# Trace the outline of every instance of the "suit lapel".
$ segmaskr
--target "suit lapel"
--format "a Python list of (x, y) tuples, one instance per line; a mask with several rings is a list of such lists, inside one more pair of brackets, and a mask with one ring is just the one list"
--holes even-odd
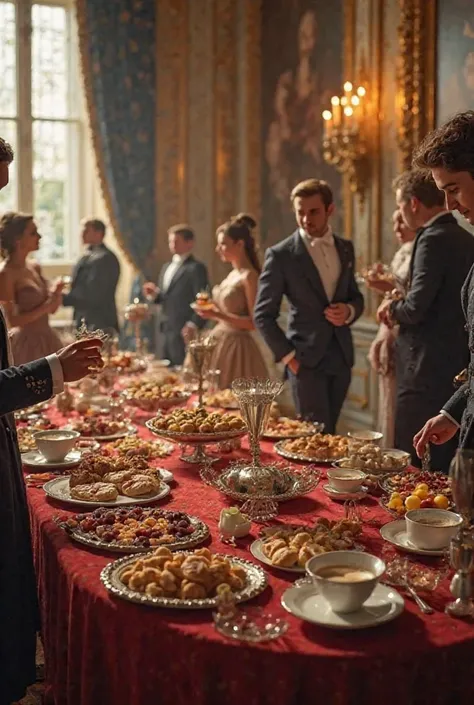
[(346, 275), (348, 271), (352, 266), (352, 260), (348, 255), (348, 249), (345, 241), (338, 236), (334, 236), (335, 246), (339, 256), (340, 264), (340, 273), (333, 297), (333, 301), (336, 302), (343, 300), (346, 291), (345, 284)]
[(308, 279), (316, 293), (322, 298), (324, 302), (329, 303), (327, 297), (318, 269), (314, 263), (301, 236), (297, 230), (294, 235), (294, 251), (297, 262), (297, 266), (296, 270), (297, 274), (301, 273)]

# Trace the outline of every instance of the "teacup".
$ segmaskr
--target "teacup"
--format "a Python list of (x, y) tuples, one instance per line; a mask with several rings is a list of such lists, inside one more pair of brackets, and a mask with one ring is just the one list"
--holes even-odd
[(328, 603), (334, 612), (343, 614), (358, 611), (372, 593), (378, 581), (385, 571), (386, 565), (380, 558), (364, 552), (352, 551), (335, 551), (324, 554), (319, 554), (308, 560), (305, 567), (306, 571), (317, 587), (319, 592)]
[(48, 430), (40, 431), (34, 434), (34, 438), (36, 442), (37, 447), (40, 452), (48, 462), (61, 462), (73, 448), (80, 436), (79, 432), (63, 429)]
[(366, 478), (366, 474), (357, 468), (335, 468), (327, 471), (327, 476), (330, 486), (340, 492), (344, 492), (351, 493), (359, 491), (363, 483)]
[(463, 521), (461, 515), (449, 510), (430, 508), (407, 511), (405, 515), (407, 537), (409, 542), (415, 547), (426, 550), (439, 550), (448, 547), (451, 539), (458, 531)]

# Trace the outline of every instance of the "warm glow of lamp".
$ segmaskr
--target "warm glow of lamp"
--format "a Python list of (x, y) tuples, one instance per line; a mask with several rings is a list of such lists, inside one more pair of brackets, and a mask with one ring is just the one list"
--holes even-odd
[(344, 91), (349, 93), (352, 91), (353, 87), (352, 83), (348, 81), (344, 83)]
[(344, 115), (347, 117), (351, 117), (353, 114), (353, 108), (349, 106), (348, 106), (344, 108)]
[(340, 99), (340, 103), (342, 106), (346, 106), (348, 104), (348, 100), (346, 96), (344, 96)]
[(363, 86), (359, 86), (357, 89), (357, 95), (360, 97), (364, 97), (366, 94), (366, 90)]
[(334, 107), (335, 106), (340, 104), (340, 100), (338, 96), (333, 96), (331, 99), (331, 103)]
[(324, 112), (323, 110), (322, 116), (325, 121), (328, 121), (332, 119), (332, 114), (329, 110), (325, 110)]
[(355, 95), (351, 97), (351, 102), (352, 106), (359, 106), (360, 104), (360, 98), (356, 95)]

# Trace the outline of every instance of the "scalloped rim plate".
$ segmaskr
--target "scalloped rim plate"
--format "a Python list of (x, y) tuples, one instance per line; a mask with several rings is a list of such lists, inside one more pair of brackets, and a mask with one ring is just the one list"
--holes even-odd
[(144, 424), (151, 432), (160, 437), (167, 439), (190, 444), (194, 443), (203, 444), (211, 444), (235, 438), (239, 438), (247, 435), (247, 428), (233, 430), (224, 432), (210, 434), (200, 433), (186, 433), (162, 430), (156, 429), (152, 423), (153, 419), (151, 419)]
[[(115, 596), (139, 604), (162, 608), (187, 609), (211, 609), (217, 607), (217, 598), (195, 599), (196, 600), (161, 597), (152, 597), (132, 590), (120, 582), (120, 574), (137, 560), (136, 556), (127, 556), (107, 565), (102, 571), (100, 577), (106, 589)], [(248, 560), (232, 555), (218, 553), (212, 554), (218, 556), (244, 568), (247, 573), (247, 583), (244, 589), (234, 593), (236, 603), (244, 602), (253, 598), (265, 590), (268, 584), (266, 575), (261, 567)], [(182, 551), (192, 556), (191, 551)], [(151, 556), (154, 551), (149, 551)], [(141, 554), (142, 558), (147, 554)]]
[[(102, 541), (98, 538), (93, 538), (94, 534), (85, 533), (77, 528), (69, 528), (65, 522), (58, 522), (61, 527), (71, 538), (77, 542), (92, 548), (128, 554), (141, 554), (150, 552), (150, 547), (145, 547), (125, 545), (115, 542), (108, 542)], [(184, 539), (170, 543), (163, 543), (152, 547), (152, 551), (161, 547), (165, 547), (172, 551), (177, 551), (186, 550), (202, 543), (208, 538), (210, 534), (208, 526), (201, 520), (197, 517), (190, 515), (186, 515), (195, 528), (194, 532)]]
[(287, 459), (292, 460), (317, 464), (331, 464), (337, 461), (341, 460), (346, 456), (327, 458), (314, 458), (308, 457), (298, 453), (294, 453), (285, 449), (282, 444), (288, 440), (287, 438), (278, 442), (274, 446), (274, 450), (281, 456)]

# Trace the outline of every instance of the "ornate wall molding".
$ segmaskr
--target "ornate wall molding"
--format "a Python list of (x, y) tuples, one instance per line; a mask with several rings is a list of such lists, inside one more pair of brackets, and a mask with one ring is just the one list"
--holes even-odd
[(159, 258), (162, 262), (168, 258), (166, 231), (173, 224), (187, 220), (187, 152), (188, 130), (188, 0), (156, 0), (157, 16), (157, 86), (156, 157), (157, 231), (157, 249)]
[(436, 5), (435, 1), (419, 0), (399, 0), (400, 18), (398, 29), (399, 55), (397, 70), (397, 85), (398, 120), (397, 139), (401, 168), (406, 169), (410, 168), (413, 150), (428, 131), (434, 128), (435, 106), (434, 94), (435, 76), (435, 21)]

